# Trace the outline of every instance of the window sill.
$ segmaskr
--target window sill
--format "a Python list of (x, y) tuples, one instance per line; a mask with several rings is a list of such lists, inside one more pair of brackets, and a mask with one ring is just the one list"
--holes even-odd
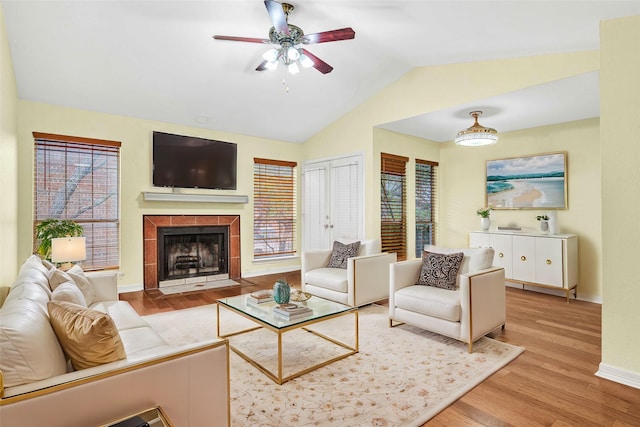
[(253, 261), (255, 263), (269, 263), (283, 261), (289, 261), (296, 260), (300, 258), (299, 255), (291, 255), (289, 256), (268, 257), (254, 258)]

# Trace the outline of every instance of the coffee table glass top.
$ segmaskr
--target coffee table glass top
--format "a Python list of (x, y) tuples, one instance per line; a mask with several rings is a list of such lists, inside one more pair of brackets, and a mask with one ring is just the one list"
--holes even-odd
[(319, 319), (337, 314), (356, 310), (356, 308), (324, 299), (319, 297), (313, 296), (308, 300), (304, 302), (296, 302), (293, 304), (307, 306), (313, 310), (313, 313), (302, 317), (291, 319), (287, 319), (273, 313), (273, 308), (279, 305), (273, 301), (259, 303), (254, 303), (247, 300), (249, 294), (219, 299), (218, 303), (241, 312), (251, 317), (260, 322), (263, 322), (275, 328), (284, 328), (301, 323)]

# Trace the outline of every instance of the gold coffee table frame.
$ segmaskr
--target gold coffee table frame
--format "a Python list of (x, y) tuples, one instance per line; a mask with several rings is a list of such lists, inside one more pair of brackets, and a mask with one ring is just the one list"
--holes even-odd
[[(314, 296), (307, 301), (307, 305), (314, 310), (313, 314), (305, 318), (292, 320), (283, 319), (273, 314), (272, 310), (277, 304), (273, 302), (262, 303), (258, 305), (248, 303), (246, 299), (248, 295), (242, 295), (217, 300), (217, 337), (226, 338), (254, 331), (263, 328), (271, 331), (277, 334), (278, 370), (276, 374), (230, 343), (230, 347), (234, 352), (261, 371), (268, 377), (280, 385), (290, 380), (359, 352), (358, 313), (357, 308), (337, 303)], [(289, 375), (283, 378), (283, 334), (294, 329), (302, 329), (349, 351), (348, 352)], [(354, 315), (354, 346), (307, 328), (308, 326), (347, 315)], [(258, 326), (222, 335), (220, 331), (220, 310), (221, 306), (258, 324)]]

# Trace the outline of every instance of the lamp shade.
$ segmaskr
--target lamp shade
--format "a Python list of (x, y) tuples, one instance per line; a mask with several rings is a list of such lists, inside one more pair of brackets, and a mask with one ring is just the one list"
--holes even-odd
[(51, 261), (60, 263), (86, 260), (86, 237), (65, 237), (63, 238), (53, 238), (51, 242)]

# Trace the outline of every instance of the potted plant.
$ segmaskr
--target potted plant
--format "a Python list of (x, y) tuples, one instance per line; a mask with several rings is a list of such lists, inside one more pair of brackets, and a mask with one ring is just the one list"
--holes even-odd
[(549, 228), (548, 222), (549, 218), (547, 215), (538, 215), (537, 217), (536, 215), (536, 220), (540, 221), (540, 231), (543, 232), (548, 232)]
[(36, 235), (35, 233), (36, 242), (39, 242), (36, 251), (39, 256), (44, 259), (50, 260), (51, 256), (51, 239), (70, 236), (71, 237), (77, 237), (83, 235), (83, 227), (74, 221), (65, 219), (61, 219), (47, 218), (36, 226)]
[(493, 208), (490, 204), (489, 206), (481, 208), (476, 211), (476, 214), (481, 217), (481, 226), (483, 231), (485, 231), (489, 230), (490, 224), (491, 222), (490, 217), (490, 213)]

